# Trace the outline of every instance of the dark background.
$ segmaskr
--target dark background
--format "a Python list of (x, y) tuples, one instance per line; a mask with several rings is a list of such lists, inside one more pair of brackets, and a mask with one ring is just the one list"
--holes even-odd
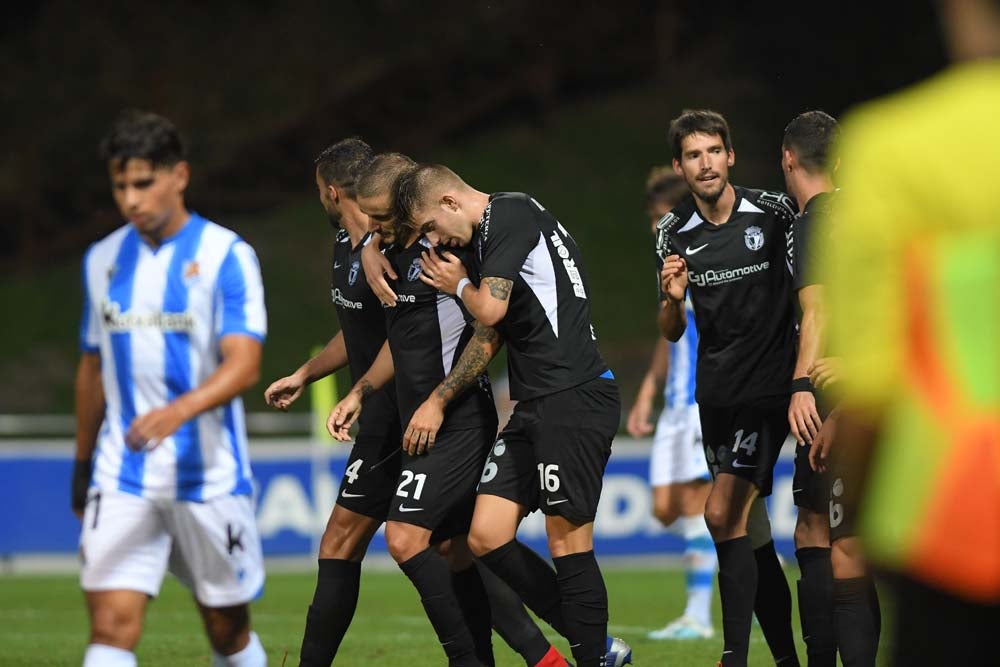
[[(79, 261), (86, 246), (121, 224), (109, 195), (105, 166), (96, 158), (96, 144), (119, 109), (132, 105), (171, 117), (187, 140), (193, 171), (189, 207), (237, 231), (253, 244), (261, 258), (271, 320), (261, 385), (292, 370), (336, 330), (328, 289), (329, 228), (315, 197), (311, 160), (324, 146), (348, 135), (361, 135), (378, 150), (401, 150), (418, 159), (447, 162), (479, 190), (528, 190), (562, 220), (582, 246), (591, 278), (595, 324), (605, 353), (631, 397), (654, 339), (655, 283), (641, 189), (650, 166), (669, 162), (668, 121), (686, 107), (712, 107), (727, 115), (738, 156), (731, 180), (750, 187), (783, 188), (778, 162), (782, 129), (799, 111), (818, 107), (838, 116), (854, 105), (908, 85), (940, 69), (946, 60), (932, 4), (835, 3), (573, 2), (413, 2), (374, 0), (369, 2), (41, 3), (6, 11), (0, 30), (0, 142), (0, 295), (4, 322), (0, 342), (0, 413), (70, 411), (79, 306)], [(248, 398), (250, 409), (261, 409), (260, 390)]]

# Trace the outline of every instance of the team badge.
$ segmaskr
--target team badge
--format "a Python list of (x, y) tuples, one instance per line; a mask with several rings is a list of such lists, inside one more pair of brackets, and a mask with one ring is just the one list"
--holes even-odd
[(745, 233), (745, 243), (747, 248), (753, 251), (760, 250), (764, 244), (764, 236), (760, 227), (754, 225), (746, 228)]
[(200, 268), (197, 260), (192, 260), (185, 263), (182, 270), (183, 280), (185, 284), (189, 285), (197, 280), (200, 274)]
[(348, 277), (348, 282), (349, 286), (354, 286), (357, 280), (358, 275), (360, 266), (360, 260), (355, 260), (351, 265), (349, 270)]
[(419, 258), (415, 258), (411, 264), (408, 270), (407, 275), (407, 280), (411, 282), (416, 281), (420, 275), (422, 271)]

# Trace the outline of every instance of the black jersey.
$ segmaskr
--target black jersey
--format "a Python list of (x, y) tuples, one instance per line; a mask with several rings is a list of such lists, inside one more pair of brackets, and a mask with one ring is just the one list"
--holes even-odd
[(704, 221), (690, 194), (657, 224), (657, 260), (659, 269), (668, 255), (678, 254), (686, 260), (689, 277), (689, 288), (699, 336), (696, 394), (697, 402), (715, 406), (737, 406), (788, 395), (795, 361), (795, 326), (792, 305), (791, 225), (796, 213), (794, 201), (785, 194), (736, 187), (734, 207), (727, 222), (719, 225)]
[(566, 229), (532, 197), (522, 193), (492, 194), (482, 217), (475, 243), (480, 276), (513, 280), (507, 313), (496, 327), (507, 343), (511, 398), (517, 400), (537, 398), (579, 385), (605, 373), (609, 369), (598, 350), (591, 320), (589, 289), (580, 251)]
[[(398, 277), (393, 288), (397, 295), (397, 306), (385, 310), (390, 348), (395, 369), (399, 416), (404, 429), (416, 410), (449, 373), (473, 334), (472, 319), (457, 298), (443, 293), (420, 280), (420, 258), (423, 251), (434, 251), (427, 240), (422, 237), (408, 248), (396, 244), (384, 251)], [(453, 399), (448, 405), (440, 431), (474, 428), (490, 423), (495, 426), (497, 417), (488, 375), (482, 374), (478, 383)], [(467, 249), (451, 250), (470, 270), (472, 253)]]
[(823, 192), (813, 196), (806, 204), (801, 215), (797, 218), (792, 227), (794, 256), (793, 262), (794, 270), (793, 288), (796, 292), (804, 287), (817, 283), (814, 275), (818, 261), (817, 256), (817, 245), (813, 239), (817, 215), (824, 215), (832, 203), (832, 194)]
[[(346, 347), (352, 381), (356, 383), (369, 369), (386, 339), (386, 325), (382, 305), (368, 286), (361, 261), (361, 253), (364, 241), (354, 248), (346, 231), (340, 230), (336, 237), (332, 270), (331, 298), (336, 308)], [(390, 383), (367, 399), (359, 420), (359, 432), (368, 435), (381, 435), (399, 427), (394, 386)]]

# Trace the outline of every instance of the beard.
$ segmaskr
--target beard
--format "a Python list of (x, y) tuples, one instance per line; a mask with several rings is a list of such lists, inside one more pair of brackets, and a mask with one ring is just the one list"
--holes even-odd
[(331, 211), (327, 210), (328, 218), (329, 223), (334, 230), (339, 230), (341, 226), (342, 215), (337, 211)]
[(691, 187), (692, 192), (700, 199), (706, 203), (714, 205), (725, 191), (729, 181), (720, 177), (717, 189), (715, 189), (708, 191), (701, 189)]

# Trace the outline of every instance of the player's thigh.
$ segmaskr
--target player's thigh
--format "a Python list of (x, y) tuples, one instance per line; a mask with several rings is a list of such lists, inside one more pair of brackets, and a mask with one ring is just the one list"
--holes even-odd
[(202, 502), (176, 502), (170, 507), (169, 526), (175, 545), (170, 561), (170, 569), (193, 593), (198, 603), (209, 608), (233, 607), (245, 604), (257, 598), (263, 590), (264, 573), (261, 543), (255, 520), (253, 500), (247, 495), (225, 495)]
[(222, 655), (231, 655), (245, 648), (249, 641), (250, 625), (250, 617), (249, 606), (245, 604), (223, 607), (207, 607), (196, 600), (205, 630), (214, 651)]
[(86, 505), (82, 521), (80, 542), (81, 568), (80, 583), (84, 591), (134, 591), (154, 597), (158, 594), (171, 549), (171, 538), (160, 507), (151, 500), (122, 491), (92, 491)]
[(781, 400), (762, 404), (723, 407), (699, 405), (705, 456), (715, 479), (721, 472), (746, 480), (756, 487), (762, 498), (771, 494), (774, 468), (789, 431), (787, 420), (787, 401)]
[(356, 514), (375, 519), (380, 522), (385, 520), (398, 483), (401, 466), (401, 436), (397, 429), (386, 433), (372, 436), (360, 433), (350, 453), (337, 497), (337, 504)]
[(320, 543), (319, 552), (319, 559), (335, 559), (359, 562), (363, 559), (372, 538), (382, 524), (382, 520), (354, 512), (337, 503), (332, 510)]
[(773, 540), (772, 530), (765, 500), (757, 496), (751, 504), (748, 514), (747, 521), (747, 534), (750, 539), (752, 548), (755, 550), (765, 545)]
[[(440, 432), (434, 445), (427, 453), (416, 456), (403, 453), (402, 468), (388, 516), (389, 521), (411, 524), (433, 531), (453, 516), (457, 507), (466, 513), (466, 523), (456, 534), (467, 532), (474, 506), (475, 490), (481, 476), (487, 451), (493, 440), (493, 430), (486, 427)], [(451, 536), (444, 535), (441, 540)]]
[(809, 462), (809, 454), (812, 447), (808, 444), (795, 444), (794, 470), (792, 491), (794, 504), (800, 511), (800, 516), (812, 514), (821, 514), (825, 516), (828, 512), (828, 505), (830, 490), (830, 482), (827, 474), (813, 470)]
[(617, 386), (612, 380), (597, 379), (576, 387), (544, 397), (539, 415), (539, 421), (530, 432), (535, 456), (540, 499), (539, 508), (547, 515), (557, 515), (576, 525), (583, 525), (594, 521), (602, 489), (604, 471), (611, 453), (612, 443), (620, 422), (620, 399)]
[(758, 495), (758, 490), (753, 484), (744, 478), (723, 472), (718, 475), (706, 503), (705, 518), (713, 537), (717, 541), (738, 537), (746, 533), (748, 518), (753, 501)]
[(530, 435), (530, 431), (538, 421), (538, 400), (520, 401), (516, 406), (512, 416), (491, 447), (486, 458), (477, 488), (478, 495), (500, 498), (531, 511), (537, 509), (539, 492), (536, 463)]
[(680, 514), (684, 516), (698, 516), (704, 514), (707, 500), (712, 488), (711, 479), (697, 479), (675, 485), (675, 493), (677, 497), (676, 503), (679, 508)]

